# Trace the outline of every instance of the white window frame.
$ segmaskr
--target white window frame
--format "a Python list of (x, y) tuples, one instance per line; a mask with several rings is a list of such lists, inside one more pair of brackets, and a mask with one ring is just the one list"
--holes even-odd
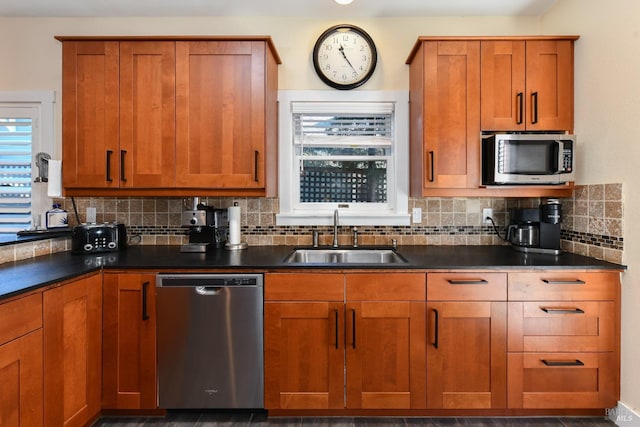
[(279, 91), (279, 185), (280, 211), (276, 216), (276, 225), (333, 225), (333, 215), (338, 203), (310, 204), (306, 209), (298, 207), (299, 191), (295, 186), (299, 181), (294, 174), (298, 173), (298, 167), (295, 163), (292, 104), (296, 102), (337, 103), (351, 102), (356, 103), (390, 103), (394, 104), (393, 145), (393, 157), (387, 169), (389, 174), (388, 178), (387, 203), (357, 206), (351, 203), (347, 209), (339, 207), (339, 225), (404, 225), (410, 225), (410, 217), (408, 213), (409, 163), (409, 102), (408, 91)]
[[(42, 152), (50, 154), (52, 159), (58, 158), (54, 150), (55, 130), (54, 126), (55, 104), (56, 100), (55, 91), (0, 91), (0, 107), (15, 108), (35, 108), (37, 112), (37, 117), (32, 130), (32, 154), (31, 158), (32, 166), (32, 180), (37, 176), (38, 169), (35, 163), (35, 154)], [(51, 200), (47, 195), (47, 183), (32, 183), (31, 198), (31, 207), (32, 217), (37, 214), (41, 214), (41, 226), (44, 226), (44, 213), (51, 208)]]

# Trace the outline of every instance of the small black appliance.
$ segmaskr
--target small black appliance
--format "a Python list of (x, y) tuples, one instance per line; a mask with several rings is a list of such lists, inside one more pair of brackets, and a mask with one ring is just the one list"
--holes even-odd
[(514, 249), (524, 252), (551, 254), (560, 254), (562, 211), (562, 205), (557, 199), (551, 199), (544, 202), (537, 208), (515, 208), (510, 210), (510, 223), (507, 228), (507, 234), (506, 239), (512, 244)]
[(72, 253), (77, 254), (85, 254), (105, 252), (112, 252), (124, 249), (127, 245), (127, 233), (125, 225), (121, 223), (113, 222), (115, 223), (89, 224), (81, 224), (74, 227), (72, 231)]
[(181, 252), (205, 252), (209, 250), (223, 248), (227, 242), (228, 228), (228, 214), (226, 209), (218, 209), (199, 203), (199, 198), (193, 198), (193, 209), (182, 211), (182, 226), (189, 226), (189, 243), (185, 244), (181, 246)]

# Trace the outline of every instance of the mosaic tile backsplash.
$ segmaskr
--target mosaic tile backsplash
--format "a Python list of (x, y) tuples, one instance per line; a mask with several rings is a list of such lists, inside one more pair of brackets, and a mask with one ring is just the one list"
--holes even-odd
[[(389, 245), (394, 238), (401, 245), (489, 245), (506, 244), (491, 225), (481, 224), (482, 208), (493, 208), (493, 217), (499, 234), (504, 237), (510, 209), (516, 207), (538, 207), (541, 199), (495, 198), (410, 198), (409, 211), (416, 207), (422, 208), (422, 222), (408, 226), (390, 226), (358, 227), (360, 245)], [(563, 250), (621, 264), (623, 247), (623, 213), (622, 184), (576, 186), (573, 197), (561, 199), (563, 205), (562, 244)], [(142, 244), (177, 245), (187, 242), (187, 228), (181, 226), (181, 212), (191, 207), (191, 199), (173, 198), (86, 198), (75, 198), (80, 220), (84, 220), (87, 207), (96, 207), (98, 222), (120, 221), (126, 224), (130, 237), (135, 237)], [(312, 229), (320, 232), (320, 244), (331, 244), (332, 228), (328, 226), (275, 226), (275, 219), (279, 202), (277, 198), (203, 198), (201, 202), (216, 208), (227, 208), (237, 201), (242, 211), (241, 226), (242, 239), (250, 245), (311, 245)], [(0, 249), (0, 262), (26, 258), (51, 251), (68, 250), (70, 243), (55, 241), (47, 246), (42, 243), (24, 244)], [(339, 227), (339, 244), (351, 244), (353, 235), (351, 227)], [(59, 200), (68, 211), (71, 225), (76, 223), (73, 205), (70, 198)]]

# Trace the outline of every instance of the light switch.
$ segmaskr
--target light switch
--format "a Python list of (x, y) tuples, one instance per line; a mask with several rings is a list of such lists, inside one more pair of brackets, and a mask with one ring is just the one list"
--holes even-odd
[(86, 210), (86, 223), (87, 223), (91, 224), (96, 223), (96, 208), (94, 207), (87, 207)]
[(421, 223), (422, 221), (422, 212), (421, 208), (413, 208), (412, 213), (412, 222), (415, 223)]

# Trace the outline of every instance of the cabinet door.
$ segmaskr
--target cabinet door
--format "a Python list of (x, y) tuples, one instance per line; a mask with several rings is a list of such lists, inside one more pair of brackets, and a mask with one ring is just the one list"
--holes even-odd
[(506, 408), (506, 302), (430, 302), (427, 306), (428, 329), (427, 358), (427, 370), (429, 377), (427, 384), (427, 407), (431, 409), (475, 409)]
[(119, 175), (113, 178), (120, 180), (120, 187), (127, 188), (159, 188), (174, 187), (175, 181), (175, 43), (170, 41), (146, 42), (120, 42), (120, 145), (114, 162), (118, 164)]
[(102, 300), (102, 284), (101, 275), (94, 275), (44, 292), (44, 369), (46, 373), (44, 380), (44, 398), (45, 425), (58, 426), (83, 426), (90, 422), (100, 413), (101, 405)]
[(63, 45), (63, 183), (65, 188), (117, 188), (119, 184), (119, 164), (116, 160), (119, 146), (118, 98), (119, 88), (119, 63), (118, 42), (104, 41), (65, 41)]
[(262, 42), (239, 41), (176, 42), (177, 62), (176, 120), (177, 132), (176, 148), (177, 176), (177, 186), (191, 188), (246, 189), (260, 189), (265, 187), (265, 148), (266, 44)]
[(525, 41), (481, 41), (481, 127), (483, 131), (516, 130), (525, 130)]
[(435, 41), (424, 43), (424, 102), (423, 181), (424, 192), (432, 188), (465, 189), (470, 188), (477, 188), (480, 184), (480, 41)]
[(103, 409), (156, 409), (156, 347), (155, 276), (151, 274), (115, 273), (105, 273), (103, 288)]
[(526, 41), (526, 92), (529, 104), (526, 116), (527, 130), (573, 130), (573, 124), (573, 43), (568, 40)]
[(43, 383), (42, 328), (0, 346), (0, 426), (22, 426), (27, 427), (43, 425)]
[(265, 409), (344, 409), (344, 318), (342, 302), (266, 302), (265, 307)]
[(346, 306), (346, 404), (348, 409), (419, 409), (425, 407), (425, 303), (416, 301), (362, 301), (360, 302), (348, 302)]

